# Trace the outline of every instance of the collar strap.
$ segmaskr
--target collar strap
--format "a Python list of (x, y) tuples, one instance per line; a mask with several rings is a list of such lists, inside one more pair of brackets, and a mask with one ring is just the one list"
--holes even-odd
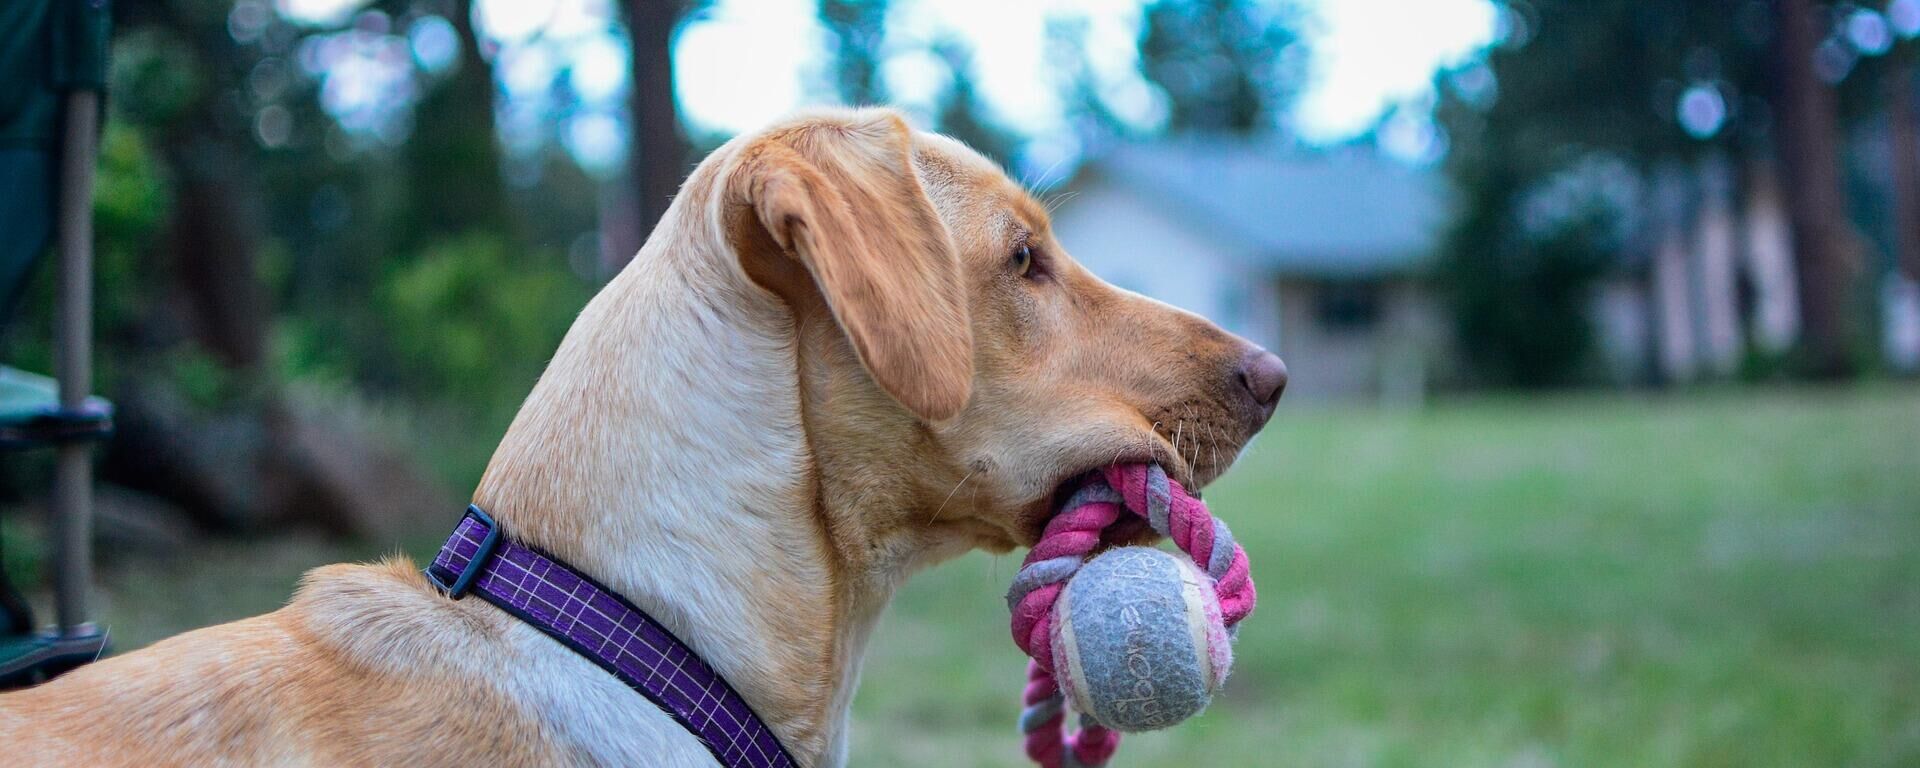
[(615, 676), (661, 708), (702, 741), (722, 766), (748, 768), (780, 768), (798, 765), (777, 738), (731, 686), (682, 641), (623, 597), (550, 555), (503, 537), (494, 520), (478, 507), (472, 505), (425, 572), (428, 579), (454, 600), (471, 593), (524, 621)]

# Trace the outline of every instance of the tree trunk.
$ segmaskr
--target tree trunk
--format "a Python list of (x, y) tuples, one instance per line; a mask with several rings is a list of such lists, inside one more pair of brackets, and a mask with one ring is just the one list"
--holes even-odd
[(1914, 58), (1909, 52), (1886, 76), (1886, 103), (1889, 125), (1891, 192), (1898, 264), (1910, 280), (1920, 281), (1920, 116), (1914, 109), (1915, 67)]
[(671, 46), (673, 31), (683, 7), (679, 0), (627, 0), (625, 5), (631, 48), (631, 139), (629, 147), (629, 184), (632, 189), (638, 218), (631, 230), (637, 231), (639, 242), (617, 247), (615, 270), (631, 258), (664, 214), (682, 180), (688, 155), (687, 145), (679, 129), (673, 81)]
[(173, 307), (191, 337), (229, 369), (254, 375), (265, 361), (271, 307), (256, 270), (262, 214), (252, 202), (260, 199), (256, 180), (244, 171), (248, 164), (220, 141), (188, 136), (176, 138), (166, 154), (176, 174), (175, 207), (167, 242), (176, 278)]
[(1835, 92), (1815, 74), (1813, 52), (1820, 33), (1811, 0), (1775, 0), (1776, 22), (1774, 61), (1777, 72), (1777, 147), (1787, 182), (1785, 189), (1792, 230), (1800, 292), (1806, 371), (1815, 378), (1845, 378), (1854, 372), (1849, 348), (1852, 337), (1850, 302), (1853, 262), (1839, 160), (1840, 140)]
[(404, 244), (415, 249), (437, 238), (455, 235), (476, 227), (513, 233), (514, 227), (501, 170), (500, 153), (494, 118), (495, 90), (492, 70), (481, 54), (480, 43), (472, 23), (472, 0), (454, 0), (436, 9), (445, 12), (457, 31), (460, 45), (456, 68), (448, 80), (429, 91), (417, 107), (414, 128), (405, 146), (408, 211), (402, 222)]

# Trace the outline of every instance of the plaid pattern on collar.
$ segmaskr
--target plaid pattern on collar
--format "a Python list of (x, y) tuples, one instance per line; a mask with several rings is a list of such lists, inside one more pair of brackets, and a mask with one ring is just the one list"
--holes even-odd
[(621, 596), (555, 558), (530, 547), (505, 539), (489, 516), (474, 505), (467, 512), (426, 571), (428, 578), (455, 600), (471, 592), (540, 630), (615, 676), (661, 708), (703, 741), (722, 766), (746, 768), (780, 768), (798, 765), (777, 738), (734, 689), (700, 657), (657, 622)]

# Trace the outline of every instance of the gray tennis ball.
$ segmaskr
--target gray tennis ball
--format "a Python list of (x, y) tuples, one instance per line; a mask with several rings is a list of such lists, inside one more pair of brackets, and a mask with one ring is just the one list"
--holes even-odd
[(1226, 678), (1231, 662), (1230, 638), (1224, 626), (1213, 581), (1187, 559), (1150, 547), (1115, 548), (1087, 562), (1073, 575), (1055, 604), (1051, 638), (1056, 678), (1071, 707), (1112, 730), (1127, 732), (1154, 730), (1172, 726), (1202, 711)]

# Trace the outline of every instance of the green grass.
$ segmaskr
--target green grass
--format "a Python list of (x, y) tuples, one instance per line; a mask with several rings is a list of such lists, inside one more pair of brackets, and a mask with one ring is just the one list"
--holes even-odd
[[(1920, 766), (1920, 389), (1884, 387), (1842, 391), (1735, 391), (1640, 399), (1610, 395), (1443, 403), (1419, 412), (1284, 409), (1257, 446), (1207, 497), (1249, 550), (1262, 601), (1241, 632), (1233, 678), (1210, 712), (1169, 732), (1127, 738), (1115, 766), (1634, 766)], [(1002, 594), (1019, 560), (973, 555), (916, 577), (892, 608), (873, 643), (857, 700), (853, 748), (855, 766), (1022, 766), (1012, 725), (1024, 662), (1008, 638)], [(137, 562), (102, 574), (104, 612), (122, 650), (192, 627), (270, 610), (286, 598), (298, 573), (315, 564), (378, 555), (377, 547), (281, 540), (211, 542), (170, 563)]]
[[(1243, 462), (1207, 495), (1250, 552), (1261, 608), (1244, 624), (1228, 690), (1206, 715), (1166, 733), (1128, 737), (1115, 764), (1290, 766), (1895, 766), (1920, 764), (1920, 392), (1884, 390), (1732, 393), (1670, 398), (1585, 397), (1452, 403), (1421, 412), (1285, 410)], [(1001, 594), (1019, 561), (973, 555), (916, 578), (896, 602), (874, 643), (856, 705), (855, 765), (1020, 766), (1012, 722), (1023, 662), (1008, 638)]]

